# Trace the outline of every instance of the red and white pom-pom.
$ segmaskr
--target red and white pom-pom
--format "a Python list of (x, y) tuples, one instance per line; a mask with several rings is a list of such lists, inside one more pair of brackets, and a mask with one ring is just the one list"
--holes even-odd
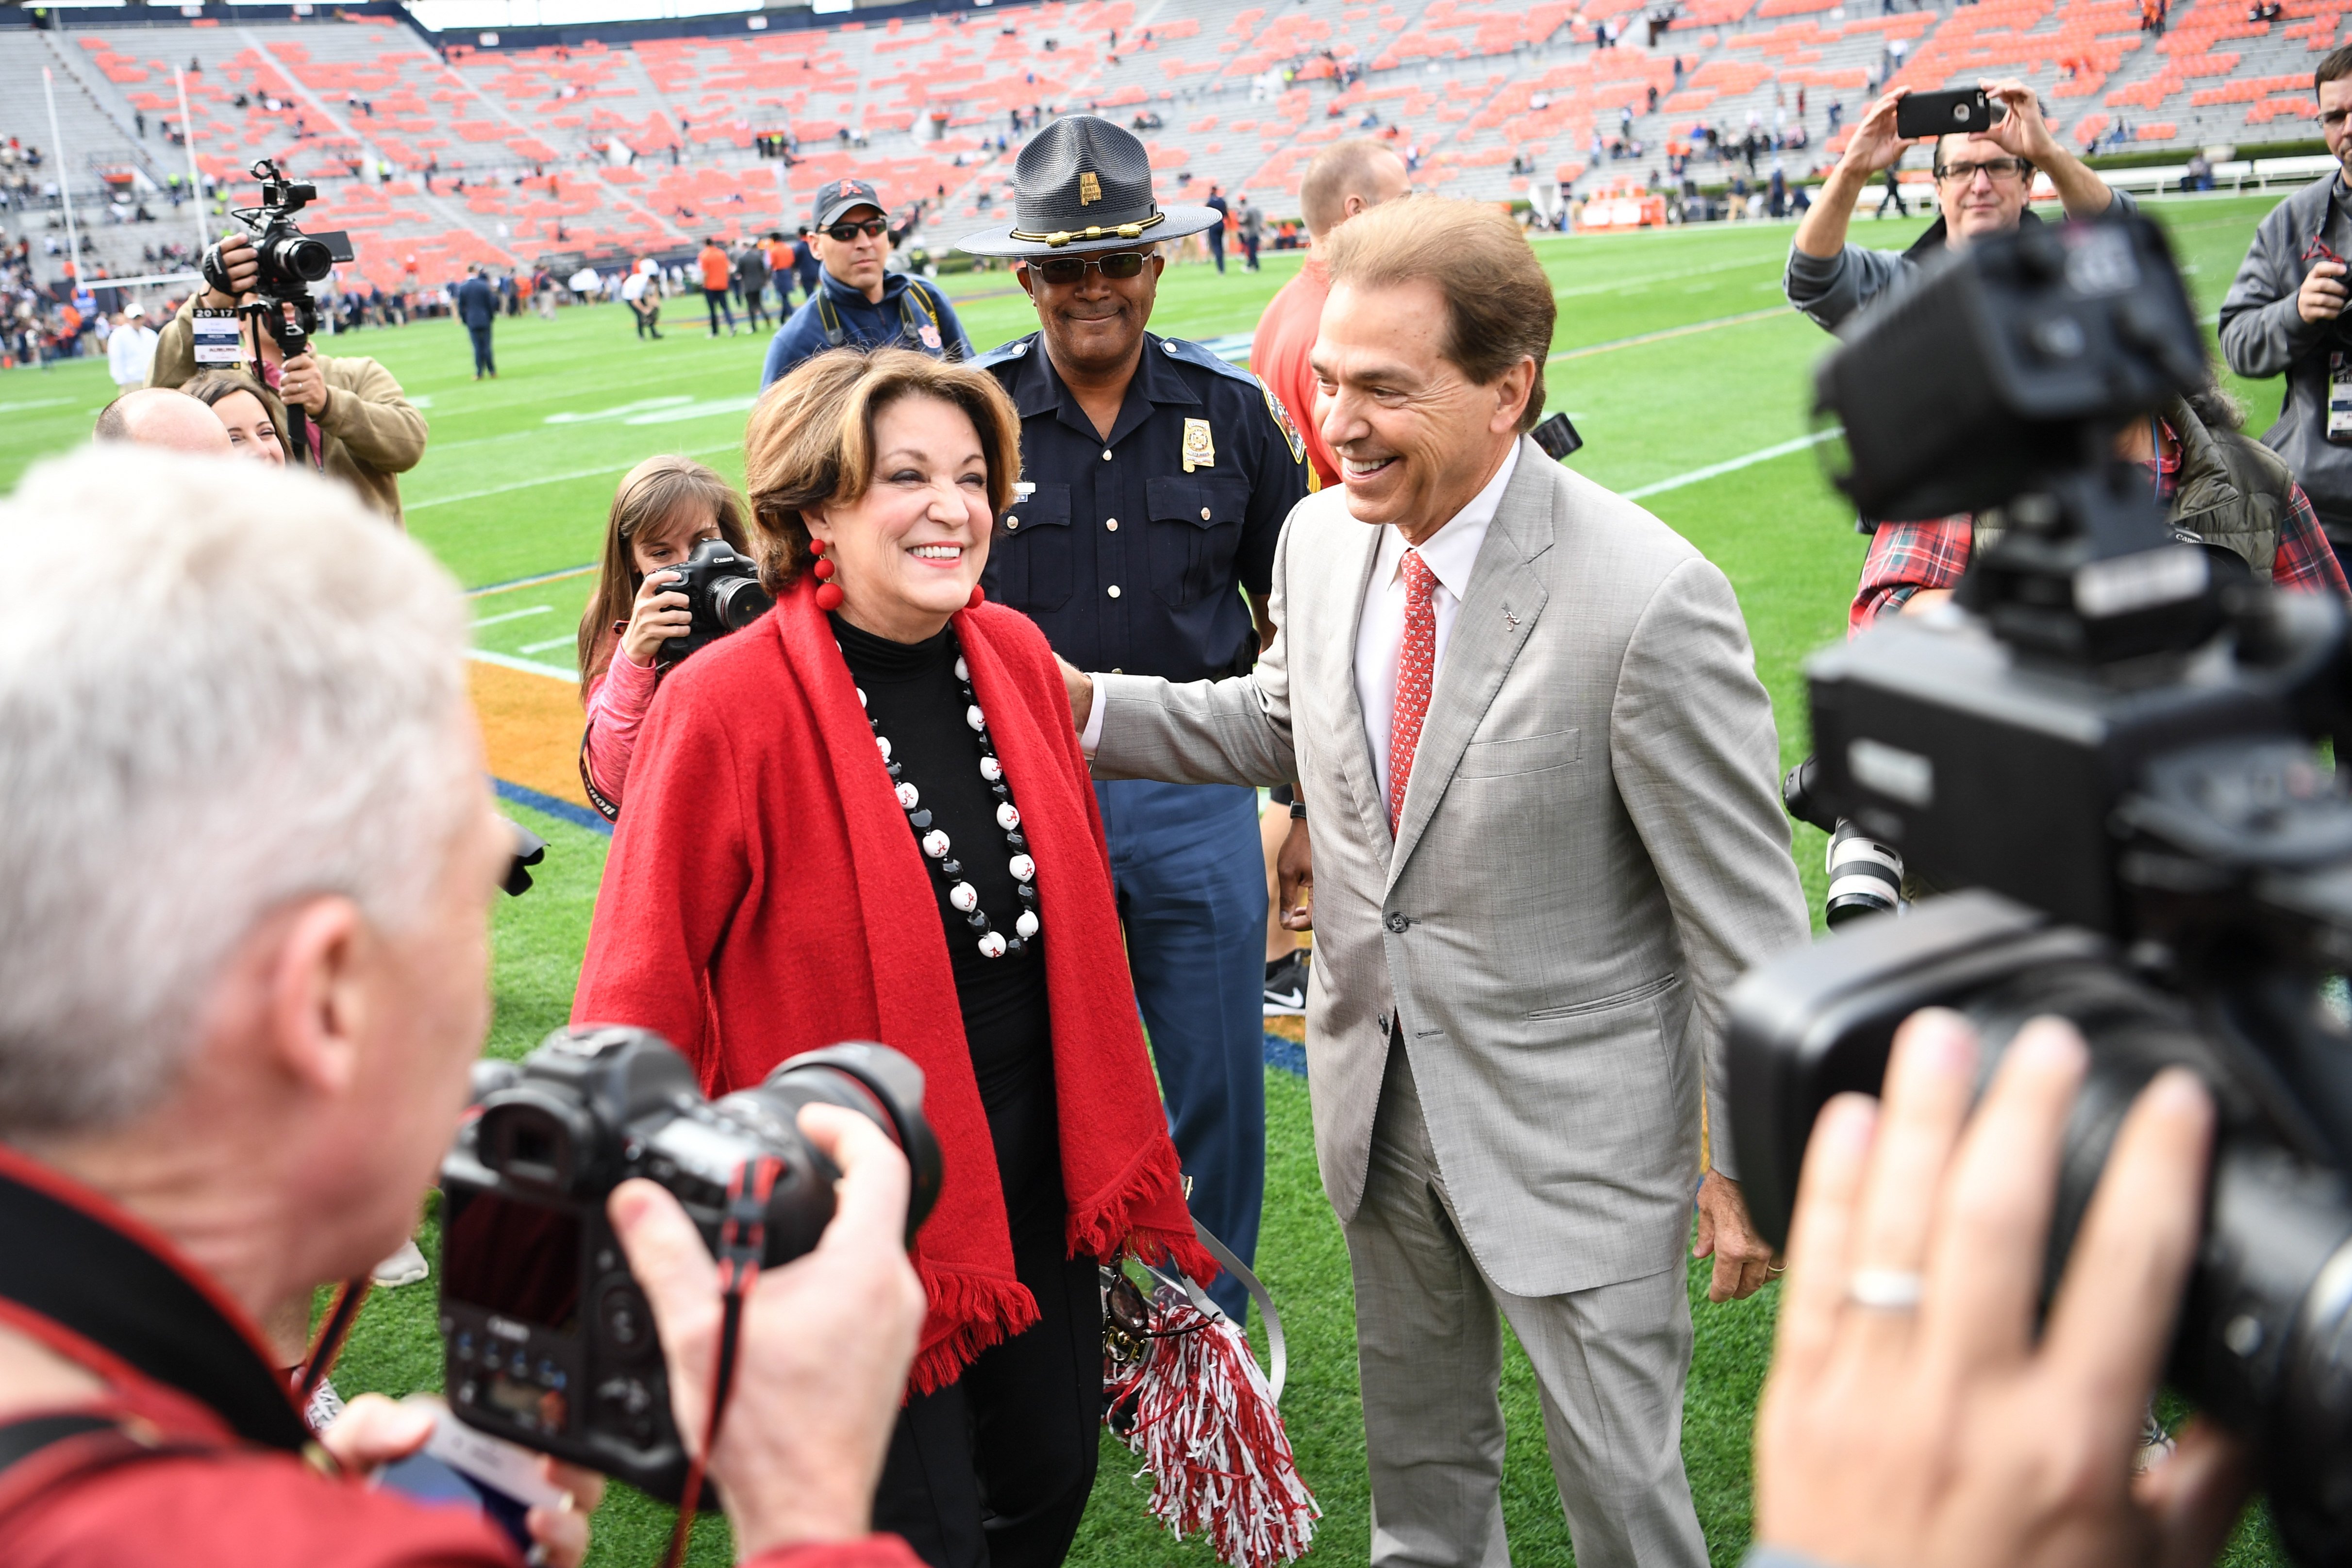
[(1206, 1534), (1222, 1563), (1232, 1568), (1265, 1568), (1294, 1562), (1308, 1552), (1319, 1508), (1297, 1472), (1291, 1447), (1265, 1377), (1242, 1334), (1230, 1319), (1202, 1313), (1181, 1292), (1163, 1282), (1154, 1290), (1150, 1306), (1151, 1333), (1138, 1362), (1108, 1367), (1104, 1398), (1129, 1448), (1141, 1456), (1154, 1481), (1149, 1510), (1181, 1540), (1187, 1533)]

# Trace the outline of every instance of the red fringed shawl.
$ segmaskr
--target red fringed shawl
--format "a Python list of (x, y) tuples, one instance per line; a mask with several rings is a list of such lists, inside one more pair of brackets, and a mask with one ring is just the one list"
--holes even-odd
[[(993, 1147), (972, 1072), (935, 894), (827, 624), (805, 579), (787, 591), (772, 615), (698, 655), (665, 680), (637, 742), (625, 807), (604, 872), (572, 1016), (576, 1023), (625, 1023), (656, 1030), (683, 1050), (713, 1096), (759, 1082), (782, 1059), (845, 1039), (875, 1039), (907, 1053), (927, 1074), (926, 1108), (944, 1151), (944, 1190), (915, 1247), (930, 1309), (910, 1385), (924, 1394), (953, 1381), (979, 1352), (1036, 1321), (1035, 1301), (1015, 1278)], [(1197, 1279), (1215, 1269), (1196, 1244), (1131, 992), (1101, 823), (1057, 668), (1040, 631), (1019, 613), (987, 604), (953, 620), (1036, 862), (1071, 1256), (1107, 1256), (1126, 1240), (1155, 1258), (1166, 1248)]]

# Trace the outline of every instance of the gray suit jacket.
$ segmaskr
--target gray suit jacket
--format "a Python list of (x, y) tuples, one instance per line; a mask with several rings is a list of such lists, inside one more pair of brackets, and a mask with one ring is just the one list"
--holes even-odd
[(1491, 1279), (1516, 1295), (1544, 1296), (1635, 1279), (1674, 1266), (1685, 1241), (1698, 1159), (1702, 1084), (1726, 1174), (1722, 994), (1743, 969), (1810, 932), (1777, 788), (1777, 733), (1732, 590), (1721, 573), (1665, 525), (1524, 442), (1446, 646), (1393, 841), (1353, 679), (1353, 649), (1379, 533), (1351, 518), (1338, 487), (1308, 498), (1288, 518), (1275, 564), (1271, 608), (1280, 634), (1250, 677), (1177, 685), (1153, 678), (1097, 675), (1097, 701), (1105, 704), (1097, 776), (1300, 784), (1313, 822), (1317, 952), (1307, 1005), (1307, 1052), (1321, 1177), (1343, 1221), (1361, 1200), (1392, 1009), (1400, 1020), (1433, 1142), (1469, 1247)]

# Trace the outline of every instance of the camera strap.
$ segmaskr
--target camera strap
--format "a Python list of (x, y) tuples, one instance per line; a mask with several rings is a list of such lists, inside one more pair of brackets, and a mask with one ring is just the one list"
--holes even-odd
[(39, 1181), (0, 1158), (0, 1300), (26, 1316), (55, 1325), (151, 1381), (171, 1387), (208, 1409), (247, 1443), (299, 1455), (312, 1436), (282, 1382), (215, 1292), (75, 1198), (68, 1187)]
[(701, 1443), (688, 1468), (664, 1568), (681, 1568), (706, 1473), (730, 1397), (737, 1365), (743, 1302), (759, 1274), (765, 1249), (765, 1217), (768, 1201), (783, 1165), (772, 1157), (761, 1156), (740, 1165), (730, 1184), (717, 1258), (722, 1297), (722, 1317), (709, 1412)]

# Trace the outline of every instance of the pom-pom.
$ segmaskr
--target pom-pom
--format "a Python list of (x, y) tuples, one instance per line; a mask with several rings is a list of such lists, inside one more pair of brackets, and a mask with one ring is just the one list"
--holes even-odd
[(1132, 1361), (1107, 1355), (1104, 1394), (1107, 1424), (1142, 1460), (1154, 1479), (1149, 1510), (1181, 1540), (1188, 1533), (1206, 1535), (1219, 1560), (1232, 1568), (1267, 1568), (1297, 1561), (1308, 1552), (1320, 1510), (1297, 1472), (1289, 1440), (1263, 1374), (1238, 1329), (1221, 1314), (1208, 1317), (1171, 1285), (1160, 1283), (1147, 1308), (1150, 1330)]
[(835, 576), (836, 570), (835, 563), (821, 558), (816, 560), (811, 569), (814, 576), (820, 581), (828, 581)]
[(982, 587), (975, 584), (967, 600), (965, 607), (969, 609), (977, 608), (985, 602), (986, 596)]
[(816, 589), (814, 596), (816, 606), (820, 611), (829, 612), (838, 607), (843, 602), (843, 590), (835, 583), (821, 583)]

